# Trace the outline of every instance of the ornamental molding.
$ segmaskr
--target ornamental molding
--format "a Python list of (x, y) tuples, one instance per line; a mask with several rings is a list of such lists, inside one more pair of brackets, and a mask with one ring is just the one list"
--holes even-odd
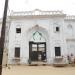
[(19, 12), (17, 12), (12, 11), (11, 13), (11, 16), (29, 16), (34, 15), (32, 16), (43, 15), (66, 15), (61, 11), (43, 11), (39, 9), (36, 9), (32, 11)]

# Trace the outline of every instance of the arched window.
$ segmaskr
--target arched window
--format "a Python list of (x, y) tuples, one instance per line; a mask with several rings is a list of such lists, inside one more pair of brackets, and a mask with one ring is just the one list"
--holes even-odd
[(68, 29), (67, 33), (69, 34), (66, 35), (71, 36), (73, 36), (73, 26), (70, 24), (67, 25), (67, 31)]
[(60, 32), (60, 25), (58, 23), (54, 23), (53, 26), (53, 31), (56, 32)]
[(45, 42), (45, 38), (43, 36), (41, 32), (37, 31), (33, 32), (32, 36), (31, 41), (39, 42), (43, 42), (41, 41)]
[(16, 33), (21, 33), (21, 25), (16, 25)]
[(33, 33), (33, 39), (36, 40), (41, 40), (42, 36), (43, 35), (39, 32), (37, 31)]
[(66, 27), (68, 27), (68, 29), (72, 29), (72, 25), (70, 24)]

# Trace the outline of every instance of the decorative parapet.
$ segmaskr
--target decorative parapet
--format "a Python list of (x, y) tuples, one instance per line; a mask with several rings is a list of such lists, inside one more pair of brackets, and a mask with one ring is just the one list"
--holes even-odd
[(66, 16), (65, 20), (75, 20), (75, 16), (71, 15), (72, 16)]
[[(16, 12), (12, 11), (11, 10), (10, 15), (8, 15), (7, 19), (10, 20), (10, 18), (8, 17), (12, 16), (10, 17), (14, 17), (18, 16), (16, 17), (21, 16), (19, 17), (26, 16), (48, 16), (46, 17), (51, 16), (63, 16), (64, 18), (64, 20), (73, 20), (71, 21), (75, 20), (75, 16), (71, 15), (72, 16), (66, 16), (66, 14), (65, 14), (61, 11), (44, 11), (37, 9), (36, 9), (32, 11), (28, 11)], [(0, 24), (2, 21), (2, 19), (0, 19)]]
[(12, 11), (11, 16), (31, 16), (44, 15), (66, 15), (61, 11), (42, 11), (38, 9), (36, 9), (32, 11), (19, 12), (13, 12)]

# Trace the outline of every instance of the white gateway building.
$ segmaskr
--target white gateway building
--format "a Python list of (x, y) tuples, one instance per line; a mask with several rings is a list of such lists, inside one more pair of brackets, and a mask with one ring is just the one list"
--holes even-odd
[[(9, 17), (8, 15), (6, 27), (5, 42), (5, 49), (7, 60), (6, 58), (7, 64), (26, 64), (31, 63), (35, 61), (39, 61), (44, 62), (48, 64), (53, 64), (54, 62), (54, 58), (56, 57), (60, 58), (64, 57), (63, 58), (64, 63), (68, 63), (67, 55), (71, 55), (75, 56), (75, 16), (68, 16), (61, 11), (42, 11), (37, 9), (32, 11), (18, 12), (12, 12)], [(1, 21), (0, 23), (1, 24)], [(1, 25), (0, 26), (1, 28)]]

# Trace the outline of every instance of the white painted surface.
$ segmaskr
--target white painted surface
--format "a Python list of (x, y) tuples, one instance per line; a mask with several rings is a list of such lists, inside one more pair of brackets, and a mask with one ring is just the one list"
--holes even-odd
[[(60, 14), (53, 13), (52, 16), (50, 13), (50, 16), (46, 14), (44, 15), (36, 15), (36, 14), (32, 16), (22, 16), (25, 14), (21, 15), (17, 15), (19, 16), (15, 15), (14, 17), (14, 15), (9, 17), (8, 27), (6, 31), (8, 30), (8, 35), (6, 37), (8, 40), (6, 44), (6, 46), (8, 50), (8, 64), (14, 64), (13, 59), (15, 59), (14, 55), (15, 51), (15, 47), (19, 47), (21, 48), (20, 52), (21, 50), (20, 55), (20, 63), (23, 64), (28, 64), (29, 54), (29, 41), (31, 41), (32, 35), (33, 33), (37, 31), (41, 33), (42, 33), (43, 37), (45, 38), (46, 44), (47, 59), (47, 63), (50, 64), (53, 62), (53, 58), (55, 57), (55, 51), (54, 47), (59, 47), (60, 45), (61, 49), (61, 56), (64, 56), (66, 58), (67, 55), (73, 53), (74, 53), (74, 57), (75, 55), (74, 51), (75, 52), (74, 48), (75, 50), (74, 43), (75, 45), (75, 41), (66, 41), (69, 40), (75, 40), (75, 19), (68, 19), (71, 21), (67, 21), (69, 20), (64, 18), (66, 18), (66, 15), (60, 13)], [(20, 28), (19, 27), (21, 28), (21, 34), (17, 34), (16, 32), (16, 28)], [(60, 31), (58, 32), (55, 31), (55, 27), (57, 26), (60, 27)], [(70, 45), (73, 45), (71, 49)], [(71, 26), (72, 24), (72, 28)], [(63, 16), (60, 16), (61, 15)]]

